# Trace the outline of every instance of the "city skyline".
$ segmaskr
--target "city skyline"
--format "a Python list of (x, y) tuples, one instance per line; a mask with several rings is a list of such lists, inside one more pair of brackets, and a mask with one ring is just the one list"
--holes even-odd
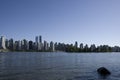
[(41, 52), (52, 52), (56, 51), (71, 52), (120, 52), (120, 47), (118, 46), (101, 45), (98, 46), (94, 44), (89, 45), (87, 44), (80, 43), (76, 41), (75, 42), (74, 44), (70, 43), (70, 44), (59, 42), (55, 42), (51, 41), (49, 42), (45, 40), (42, 41), (42, 36), (40, 35), (35, 37), (35, 41), (27, 40), (28, 39), (17, 40), (17, 41), (12, 38), (8, 39), (3, 36), (1, 36), (0, 41), (0, 52), (4, 52), (15, 51), (23, 51), (27, 52), (25, 51), (36, 52), (34, 51)]
[(5, 36), (1, 36), (0, 39), (0, 49), (14, 51), (55, 51), (55, 49), (54, 42), (52, 41), (49, 42), (45, 40), (42, 41), (42, 36), (40, 35), (35, 37), (35, 41), (25, 39), (19, 40), (15, 40), (12, 38), (9, 39), (4, 37)]
[[(25, 39), (27, 38), (16, 39), (12, 37), (10, 38), (8, 38), (4, 35), (0, 35), (1, 39), (2, 38), (2, 36), (5, 41), (8, 40), (13, 39), (14, 43), (16, 41), (20, 41), (24, 40), (31, 41), (36, 43), (40, 42), (38, 43), (44, 43), (44, 41), (48, 42), (50, 45), (50, 42), (59, 43), (63, 44), (61, 43), (66, 44), (70, 44), (69, 45), (71, 44), (76, 45), (77, 44), (78, 46), (79, 48), (80, 46), (80, 44), (88, 45), (88, 47), (89, 47), (94, 44), (95, 45), (97, 46), (106, 45), (113, 47), (116, 46), (120, 46), (118, 45), (114, 45), (112, 46), (108, 44), (100, 44), (98, 45), (94, 43), (89, 44), (81, 42), (74, 40), (74, 41), (70, 43), (66, 42), (66, 43), (63, 41), (61, 42), (53, 41), (49, 39), (48, 40), (44, 39), (44, 36), (40, 35), (32, 37), (34, 38), (32, 39)], [(76, 42), (77, 42), (77, 43), (76, 43)], [(79, 45), (78, 45), (78, 44), (79, 44)]]
[(16, 40), (20, 40), (24, 38), (30, 40), (34, 40), (34, 36), (41, 34), (45, 40), (49, 41), (50, 40), (56, 42), (70, 43), (74, 44), (75, 41), (86, 44), (90, 45), (92, 44), (101, 45), (106, 44), (104, 45), (116, 46), (114, 45), (120, 46), (120, 36), (119, 38), (120, 30), (120, 22), (119, 24), (120, 18), (120, 10), (119, 12), (120, 4), (119, 6), (120, 1), (118, 0), (99, 0), (101, 1), (95, 0), (0, 0), (0, 11), (1, 9), (0, 18), (0, 35), (4, 35), (8, 38), (13, 38)]

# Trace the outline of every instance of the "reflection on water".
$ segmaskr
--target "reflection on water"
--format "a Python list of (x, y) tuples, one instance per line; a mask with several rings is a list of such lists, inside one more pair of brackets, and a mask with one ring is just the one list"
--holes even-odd
[(98, 80), (103, 79), (102, 77), (98, 75), (96, 71), (97, 69), (98, 68), (102, 66), (107, 67), (112, 73), (112, 74), (104, 79), (105, 80), (119, 80), (120, 76), (120, 62), (119, 57), (120, 59), (120, 54), (118, 53), (79, 53), (81, 54), (75, 53), (37, 53), (33, 52), (19, 53), (21, 52), (17, 53), (13, 52), (15, 53), (0, 53), (0, 80)]

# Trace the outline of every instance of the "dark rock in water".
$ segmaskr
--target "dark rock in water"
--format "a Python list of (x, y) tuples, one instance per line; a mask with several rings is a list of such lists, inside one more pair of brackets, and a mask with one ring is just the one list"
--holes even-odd
[(110, 75), (111, 73), (109, 70), (104, 67), (99, 67), (101, 68), (97, 69), (97, 72), (102, 75)]

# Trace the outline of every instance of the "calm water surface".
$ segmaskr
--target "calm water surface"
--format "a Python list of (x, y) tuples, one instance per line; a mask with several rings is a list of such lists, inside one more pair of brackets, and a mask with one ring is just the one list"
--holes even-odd
[[(120, 80), (120, 53), (79, 53), (81, 54), (75, 53), (65, 53), (59, 52), (55, 53), (44, 53), (30, 52), (20, 53), (13, 52), (15, 53), (0, 53), (0, 80)], [(97, 68), (101, 67), (103, 66), (110, 70), (112, 74), (109, 76), (103, 78), (96, 72)]]

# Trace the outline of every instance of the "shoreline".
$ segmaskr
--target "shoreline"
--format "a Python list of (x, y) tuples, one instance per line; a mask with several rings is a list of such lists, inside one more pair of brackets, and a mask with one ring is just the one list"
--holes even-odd
[(77, 54), (85, 53), (83, 54), (92, 53), (96, 54), (101, 53), (120, 53), (120, 52), (71, 52), (59, 51), (52, 51), (54, 52), (48, 51), (0, 51), (0, 53), (7, 53), (12, 52), (25, 53), (23, 52), (30, 53), (28, 52), (33, 53), (31, 52), (35, 53), (33, 52), (38, 53), (60, 53), (58, 52), (65, 53), (72, 53), (76, 54), (79, 53)]

